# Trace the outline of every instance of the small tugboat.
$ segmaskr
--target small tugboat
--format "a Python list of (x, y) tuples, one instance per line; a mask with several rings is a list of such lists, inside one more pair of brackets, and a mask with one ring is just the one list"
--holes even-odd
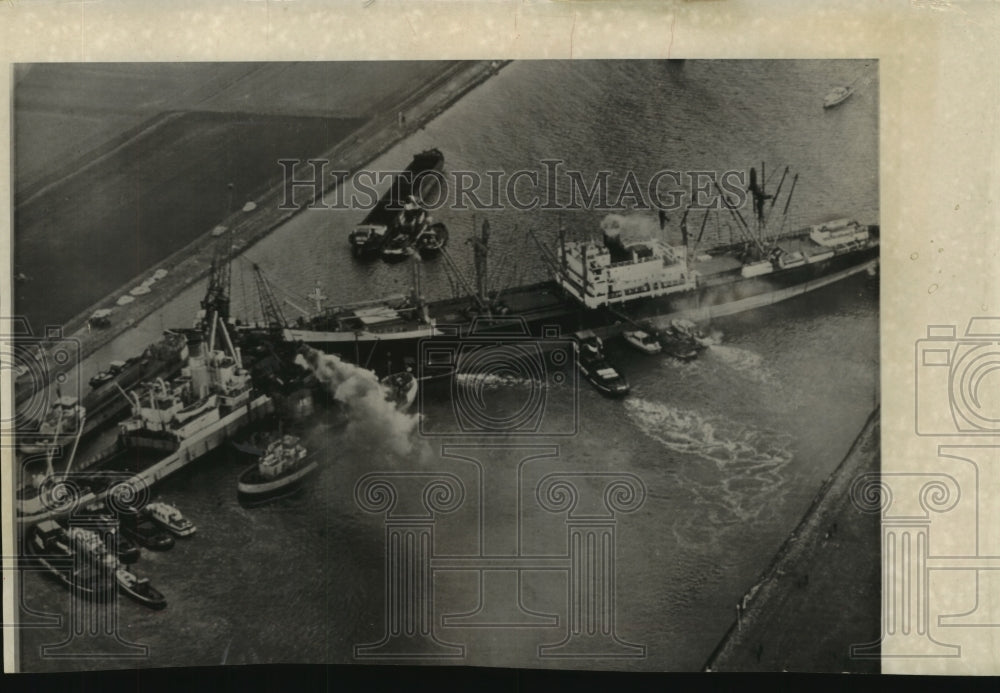
[(410, 367), (405, 371), (392, 374), (385, 377), (380, 381), (386, 391), (386, 401), (394, 402), (399, 411), (407, 411), (415, 401), (419, 386), (418, 380), (413, 373)]
[(625, 377), (618, 372), (606, 359), (603, 352), (603, 343), (601, 339), (589, 331), (577, 333), (577, 340), (575, 344), (577, 352), (577, 366), (583, 376), (602, 394), (612, 397), (623, 397), (629, 393), (630, 387)]
[(157, 501), (148, 503), (140, 512), (177, 537), (187, 537), (195, 533), (196, 527), (191, 521), (184, 517), (176, 507), (166, 503)]
[(852, 95), (854, 91), (853, 87), (849, 86), (841, 86), (833, 89), (824, 97), (824, 109), (832, 108), (847, 100)]
[(148, 578), (140, 578), (125, 567), (119, 567), (115, 573), (115, 578), (119, 591), (129, 597), (143, 605), (155, 610), (159, 610), (165, 608), (167, 604), (166, 599), (150, 582)]
[(269, 499), (292, 492), (304, 478), (317, 469), (318, 465), (313, 457), (299, 441), (299, 437), (292, 435), (285, 435), (269, 444), (264, 454), (257, 463), (245, 470), (238, 478), (238, 493), (241, 498), (256, 501)]
[(149, 549), (160, 551), (168, 550), (174, 546), (174, 538), (150, 518), (137, 513), (133, 515), (123, 515), (121, 526), (123, 534), (140, 545)]
[(627, 330), (623, 332), (623, 336), (626, 342), (638, 350), (649, 355), (653, 355), (661, 353), (662, 347), (659, 341), (652, 335), (643, 330), (637, 329), (635, 330)]
[(25, 540), (25, 553), (30, 556), (56, 578), (75, 593), (91, 596), (103, 596), (110, 592), (112, 582), (102, 573), (104, 562), (87, 561), (74, 565), (74, 544), (65, 530), (53, 520), (44, 520), (31, 528)]
[(706, 335), (696, 324), (689, 320), (685, 319), (675, 319), (671, 321), (670, 330), (674, 336), (689, 340), (698, 351), (703, 350), (712, 344), (713, 340)]

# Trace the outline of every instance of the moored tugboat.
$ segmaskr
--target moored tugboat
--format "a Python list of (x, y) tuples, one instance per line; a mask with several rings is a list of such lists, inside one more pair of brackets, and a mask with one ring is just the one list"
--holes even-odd
[(259, 461), (244, 471), (239, 477), (237, 487), (240, 498), (249, 501), (262, 501), (290, 493), (298, 487), (302, 480), (318, 468), (314, 455), (309, 453), (295, 435), (284, 435), (270, 443)]

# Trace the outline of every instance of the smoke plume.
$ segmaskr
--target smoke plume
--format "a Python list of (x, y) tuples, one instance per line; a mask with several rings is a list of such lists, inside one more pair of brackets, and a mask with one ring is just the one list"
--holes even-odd
[(379, 381), (374, 372), (344, 361), (335, 355), (330, 355), (305, 346), (303, 350), (296, 358), (297, 364), (313, 372), (319, 381), (324, 384), (335, 399), (347, 406), (347, 435), (356, 442), (369, 445), (385, 446), (397, 455), (408, 455), (413, 449), (413, 433), (419, 421), (418, 416), (399, 411), (393, 402), (386, 400), (387, 390)]
[(618, 214), (609, 214), (601, 221), (601, 227), (605, 235), (614, 238), (619, 238), (623, 244), (646, 240), (656, 237), (659, 229), (657, 219), (639, 214), (622, 215)]

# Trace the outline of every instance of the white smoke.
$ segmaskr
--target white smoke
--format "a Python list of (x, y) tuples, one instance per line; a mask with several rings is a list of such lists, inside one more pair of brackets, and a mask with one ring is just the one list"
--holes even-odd
[(399, 411), (394, 402), (387, 400), (388, 389), (381, 384), (374, 372), (344, 361), (335, 355), (329, 355), (306, 346), (304, 352), (295, 357), (297, 364), (313, 372), (319, 381), (324, 384), (335, 399), (347, 406), (347, 436), (361, 444), (385, 446), (397, 455), (407, 455), (413, 451), (413, 434), (419, 422), (419, 416)]
[(637, 214), (622, 215), (618, 214), (609, 214), (601, 221), (601, 227), (605, 235), (615, 238), (620, 237), (621, 242), (626, 245), (635, 242), (648, 240), (655, 237), (659, 230), (658, 221), (654, 218), (645, 215)]

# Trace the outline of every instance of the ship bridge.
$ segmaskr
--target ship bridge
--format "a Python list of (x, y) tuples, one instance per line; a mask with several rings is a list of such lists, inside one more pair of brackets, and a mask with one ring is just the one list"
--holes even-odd
[(667, 245), (656, 238), (613, 247), (588, 241), (564, 243), (562, 247), (562, 262), (556, 273), (556, 281), (574, 297), (588, 307), (592, 308), (623, 303), (641, 298), (655, 297), (694, 288), (694, 275), (688, 269), (686, 248)]

